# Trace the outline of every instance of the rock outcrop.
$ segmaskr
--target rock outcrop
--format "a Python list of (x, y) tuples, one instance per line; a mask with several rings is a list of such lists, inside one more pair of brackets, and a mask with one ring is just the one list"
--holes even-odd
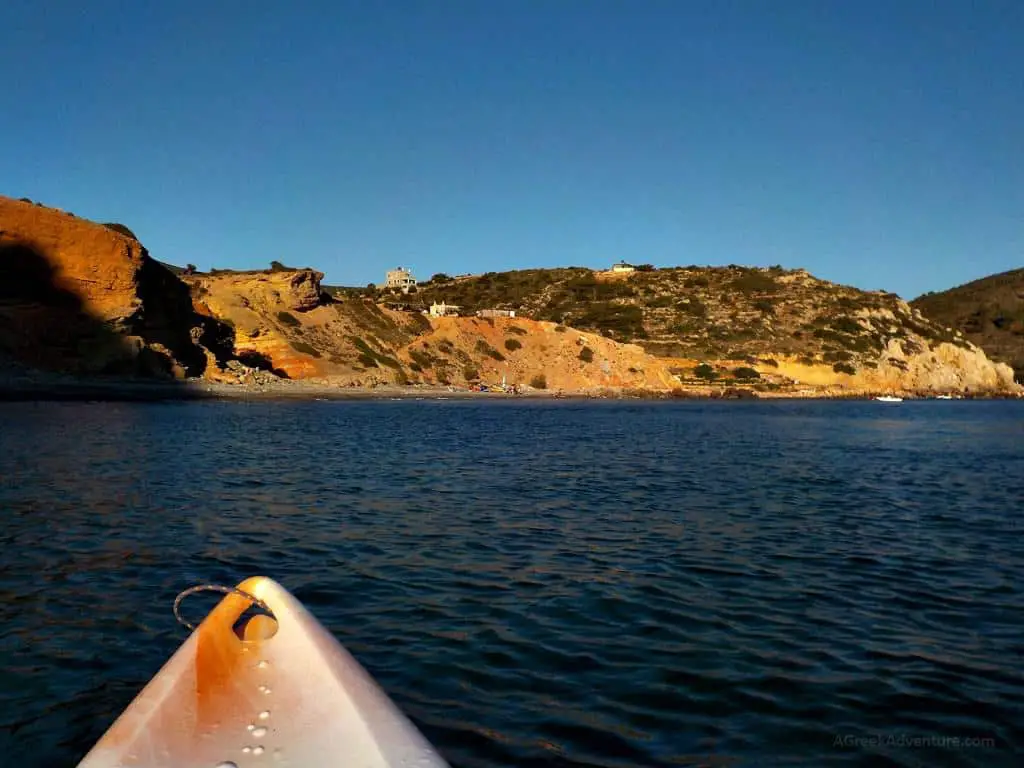
[(323, 277), (323, 273), (307, 269), (303, 269), (289, 274), (285, 272), (286, 280), (278, 280), (282, 301), (291, 309), (295, 311), (304, 312), (314, 309), (321, 305), (321, 281)]
[(202, 373), (208, 363), (203, 344), (222, 353), (230, 347), (229, 330), (214, 318), (202, 318), (194, 313), (188, 288), (149, 255), (136, 238), (56, 209), (0, 196), (0, 352), (21, 363), (46, 370), (184, 378)]
[(1019, 388), (1014, 382), (1014, 371), (1008, 365), (990, 361), (982, 350), (942, 342), (933, 348), (907, 352), (901, 343), (893, 341), (886, 347), (877, 365), (860, 367), (852, 374), (837, 372), (833, 367), (790, 356), (778, 356), (771, 366), (757, 365), (766, 380), (779, 381), (798, 389), (810, 386), (819, 389), (823, 395), (897, 393), (905, 395), (968, 394), (1008, 394), (1018, 392)]
[(315, 348), (304, 337), (307, 332), (315, 337), (322, 330), (325, 334), (337, 315), (321, 304), (320, 287), (321, 273), (306, 269), (291, 271), (236, 272), (220, 271), (214, 274), (200, 274), (182, 277), (192, 293), (194, 304), (199, 312), (226, 322), (234, 329), (234, 354), (253, 365), (288, 378), (322, 377), (337, 372), (331, 362), (323, 353), (330, 344), (321, 343)]
[(1024, 383), (1024, 269), (1016, 269), (983, 278), (939, 293), (929, 293), (915, 299), (911, 304), (931, 320), (961, 332), (969, 340), (983, 349), (992, 359), (1009, 364), (1014, 370), (1018, 382)]
[(138, 241), (100, 225), (54, 209), (0, 196), (0, 248), (5, 249), (5, 295), (9, 300), (30, 291), (37, 294), (44, 281), (52, 294), (63, 293), (78, 298), (81, 309), (100, 321), (118, 323), (132, 317), (140, 309), (139, 280), (144, 261), (144, 249)]
[(864, 371), (862, 377), (881, 386), (919, 392), (958, 392), (981, 393), (1016, 390), (1013, 369), (1007, 364), (992, 362), (979, 347), (941, 343), (932, 348), (907, 353), (902, 344), (894, 340), (889, 342), (882, 356), (882, 362), (877, 369)]

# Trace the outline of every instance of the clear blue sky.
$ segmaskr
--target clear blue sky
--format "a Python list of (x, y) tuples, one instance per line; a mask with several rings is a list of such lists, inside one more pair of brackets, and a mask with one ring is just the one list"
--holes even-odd
[(333, 284), (378, 283), (389, 266), (409, 265), (418, 276), (557, 265), (604, 266), (618, 259), (662, 265), (730, 263), (808, 268), (822, 278), (911, 296), (1024, 264), (1024, 1), (951, 0), (462, 0), (285, 2), (141, 2), (6, 0), (0, 6), (2, 93), (0, 116), (0, 193), (63, 207), (87, 218), (123, 222), (137, 232), (155, 258), (202, 267), (260, 267), (273, 259), (321, 268)]

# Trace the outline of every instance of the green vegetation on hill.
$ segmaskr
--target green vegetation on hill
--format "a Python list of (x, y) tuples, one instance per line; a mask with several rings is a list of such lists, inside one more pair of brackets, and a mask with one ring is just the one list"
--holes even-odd
[(529, 269), (498, 273), (492, 272), (465, 278), (447, 278), (443, 275), (435, 275), (429, 283), (420, 285), (416, 299), (424, 307), (435, 301), (458, 305), (466, 312), (473, 312), (480, 309), (511, 309), (534, 304), (537, 296), (542, 296), (552, 283), (559, 283), (590, 275), (591, 271), (581, 268), (561, 268), (557, 269)]
[(939, 293), (927, 293), (910, 303), (929, 319), (963, 333), (966, 338), (981, 347), (992, 359), (1012, 365), (1018, 381), (1024, 383), (1024, 269), (1018, 269), (986, 277)]
[[(200, 275), (207, 274), (211, 276), (230, 275), (251, 275), (270, 274), (280, 272), (290, 272), (313, 271), (311, 267), (292, 267), (275, 260), (270, 262), (270, 267), (263, 269), (246, 269), (212, 268), (206, 273), (198, 271), (193, 265), (189, 265), (190, 269), (184, 268), (170, 264), (163, 264), (175, 274), (180, 274), (188, 272)], [(127, 229), (115, 224), (106, 224), (107, 227), (133, 237)], [(322, 286), (326, 290), (329, 286)]]
[(861, 360), (876, 360), (894, 339), (904, 345), (903, 352), (921, 351), (917, 336), (932, 345), (944, 341), (969, 347), (965, 339), (916, 313), (894, 294), (864, 291), (819, 280), (802, 270), (788, 271), (777, 266), (764, 269), (735, 266), (719, 267), (686, 267), (639, 271), (623, 276), (611, 276), (584, 268), (536, 269), (480, 275), (454, 279), (438, 274), (414, 296), (405, 298), (421, 308), (440, 300), (461, 306), (464, 314), (487, 308), (513, 309), (525, 316), (596, 332), (619, 341), (640, 343), (652, 354), (703, 359), (753, 360), (775, 353), (798, 355), (815, 362), (854, 367)]

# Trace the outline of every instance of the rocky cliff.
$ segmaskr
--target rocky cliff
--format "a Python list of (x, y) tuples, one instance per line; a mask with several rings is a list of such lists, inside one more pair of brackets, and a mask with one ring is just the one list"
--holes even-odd
[(1009, 364), (1014, 370), (1018, 382), (1024, 383), (1024, 269), (1017, 269), (986, 277), (942, 292), (926, 294), (912, 301), (912, 306), (930, 319), (961, 332), (967, 339), (981, 347), (992, 359)]
[(144, 250), (138, 241), (105, 227), (58, 210), (0, 196), (0, 247), (5, 249), (5, 298), (9, 300), (27, 292), (39, 299), (44, 286), (51, 296), (60, 293), (77, 297), (80, 308), (102, 322), (122, 323), (140, 311), (139, 281), (144, 259)]
[(188, 290), (177, 278), (149, 257), (144, 247), (133, 237), (62, 211), (0, 196), (0, 355), (20, 363), (47, 370), (177, 377), (202, 374), (208, 362), (199, 341), (221, 350), (230, 344), (222, 324), (211, 318), (201, 318), (194, 313)]
[(766, 381), (777, 381), (796, 391), (811, 386), (823, 394), (870, 394), (891, 393), (922, 396), (957, 393), (966, 394), (989, 394), (1018, 392), (1013, 380), (1013, 371), (1007, 365), (992, 363), (982, 350), (945, 343), (927, 349), (921, 348), (908, 352), (901, 342), (891, 341), (885, 349), (878, 364), (867, 364), (853, 373), (836, 372), (832, 366), (810, 362), (805, 358), (783, 355), (773, 359), (770, 365), (760, 364), (756, 366)]

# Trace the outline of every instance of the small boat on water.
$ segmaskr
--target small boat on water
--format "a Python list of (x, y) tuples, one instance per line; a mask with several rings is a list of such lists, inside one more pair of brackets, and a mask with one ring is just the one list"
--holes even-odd
[(955, 399), (953, 395), (947, 394), (936, 395), (935, 399), (940, 400), (951, 400)]
[(878, 396), (874, 398), (876, 401), (888, 403), (898, 403), (903, 401), (902, 397), (885, 395), (883, 396)]

